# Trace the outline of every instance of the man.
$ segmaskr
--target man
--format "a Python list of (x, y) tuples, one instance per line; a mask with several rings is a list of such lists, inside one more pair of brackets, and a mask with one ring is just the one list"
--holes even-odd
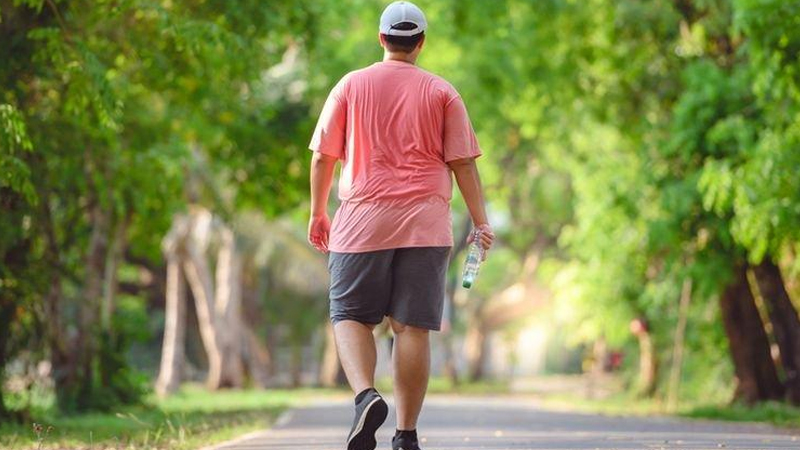
[[(429, 330), (440, 330), (448, 259), (453, 243), (450, 207), (453, 172), (470, 213), (481, 245), (487, 250), (495, 239), (487, 220), (480, 181), (475, 160), (481, 153), (461, 97), (448, 82), (414, 65), (425, 41), (426, 20), (422, 11), (411, 2), (400, 1), (390, 4), (380, 17), (379, 38), (384, 51), (383, 61), (345, 75), (331, 91), (321, 114), (309, 148), (314, 151), (311, 167), (311, 214), (308, 233), (309, 242), (321, 252), (329, 252), (330, 290), (330, 313), (340, 360), (355, 397), (356, 414), (347, 442), (347, 450), (372, 450), (376, 447), (375, 433), (387, 416), (388, 406), (374, 387), (376, 351), (372, 329), (388, 315), (394, 335), (393, 360), (394, 393), (397, 421), (396, 434), (391, 444), (394, 450), (419, 450), (416, 428), (429, 378)], [(331, 225), (326, 209), (336, 161), (342, 160), (339, 187), (340, 206)]]

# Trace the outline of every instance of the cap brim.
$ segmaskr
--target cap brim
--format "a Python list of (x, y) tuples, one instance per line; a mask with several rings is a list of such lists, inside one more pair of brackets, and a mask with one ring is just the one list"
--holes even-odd
[(396, 30), (392, 29), (385, 33), (382, 34), (384, 34), (392, 36), (414, 36), (424, 32), (424, 29), (421, 29), (417, 28), (419, 29), (409, 30)]

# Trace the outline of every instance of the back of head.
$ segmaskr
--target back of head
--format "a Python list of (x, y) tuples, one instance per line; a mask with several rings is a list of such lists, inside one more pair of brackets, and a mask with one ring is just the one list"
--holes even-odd
[(421, 9), (412, 3), (407, 1), (395, 1), (387, 6), (381, 15), (379, 31), (384, 37), (387, 50), (391, 52), (397, 52), (410, 53), (414, 51), (424, 37), (424, 33), (427, 27), (427, 22), (424, 14)]

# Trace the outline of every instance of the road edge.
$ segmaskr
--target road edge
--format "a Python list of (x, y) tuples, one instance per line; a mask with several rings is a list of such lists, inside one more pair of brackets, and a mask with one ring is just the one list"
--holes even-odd
[(202, 447), (196, 450), (221, 450), (227, 447), (233, 446), (248, 440), (258, 438), (270, 433), (272, 428), (276, 426), (281, 426), (287, 423), (291, 418), (293, 414), (293, 410), (290, 409), (280, 414), (275, 422), (267, 429), (249, 432), (235, 438), (225, 441)]

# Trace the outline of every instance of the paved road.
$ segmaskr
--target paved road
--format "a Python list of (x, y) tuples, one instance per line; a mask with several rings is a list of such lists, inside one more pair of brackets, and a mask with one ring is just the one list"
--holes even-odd
[[(547, 411), (540, 409), (531, 401), (513, 399), (491, 398), (486, 399), (445, 397), (431, 397), (428, 401), (421, 417), (420, 434), (423, 450), (586, 449), (800, 449), (800, 433), (763, 426), (703, 421), (692, 421), (669, 418), (629, 418)], [(342, 444), (352, 419), (351, 407), (348, 401), (321, 403), (293, 410), (286, 414), (273, 429), (253, 434), (217, 447), (218, 450), (342, 450)], [(379, 450), (391, 449), (389, 443), (394, 429), (394, 416), (392, 412), (379, 433)]]

